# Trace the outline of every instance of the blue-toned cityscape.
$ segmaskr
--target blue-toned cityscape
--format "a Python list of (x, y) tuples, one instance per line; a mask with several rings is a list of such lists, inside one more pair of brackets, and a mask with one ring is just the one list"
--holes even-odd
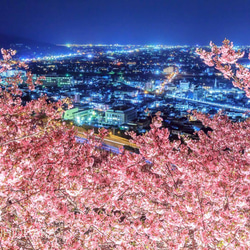
[[(68, 97), (72, 100), (73, 108), (66, 111), (63, 118), (68, 123), (85, 129), (103, 127), (110, 129), (111, 134), (127, 138), (125, 131), (132, 130), (140, 134), (149, 130), (151, 121), (156, 112), (160, 111), (163, 119), (163, 126), (169, 129), (173, 138), (181, 134), (193, 135), (194, 132), (203, 128), (201, 122), (197, 121), (189, 111), (196, 110), (213, 115), (221, 110), (235, 121), (240, 121), (249, 117), (250, 102), (243, 91), (233, 87), (232, 83), (224, 79), (220, 72), (204, 64), (196, 53), (196, 47), (184, 46), (147, 45), (97, 45), (89, 44), (85, 45), (67, 44), (68, 45), (57, 45), (69, 51), (65, 54), (25, 58), (21, 60), (27, 62), (33, 74), (34, 81), (39, 76), (45, 76), (42, 86), (37, 86), (34, 91), (30, 91), (26, 85), (21, 86), (24, 102), (36, 99), (40, 96), (46, 94), (52, 102)], [(15, 69), (1, 74), (2, 80), (15, 74)], [(247, 67), (246, 60), (242, 58), (241, 63)], [(27, 72), (23, 71), (22, 76), (25, 80)], [(242, 47), (239, 49), (248, 51), (249, 47)]]

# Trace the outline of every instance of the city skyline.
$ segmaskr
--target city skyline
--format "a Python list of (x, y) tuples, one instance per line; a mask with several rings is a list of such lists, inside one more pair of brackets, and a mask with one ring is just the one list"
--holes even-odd
[(69, 2), (65, 0), (56, 0), (48, 2), (38, 0), (34, 2), (29, 0), (23, 1), (11, 0), (9, 1), (5, 0), (1, 2), (1, 13), (0, 22), (3, 24), (0, 29), (0, 34), (8, 34), (56, 44), (128, 44), (155, 44), (178, 45), (208, 45), (211, 40), (219, 44), (225, 37), (231, 40), (237, 45), (246, 45), (250, 43), (250, 38), (246, 31), (250, 23), (250, 18), (248, 14), (250, 9), (250, 4), (244, 0), (233, 2), (223, 0), (219, 1), (212, 0), (208, 2), (195, 0), (187, 1), (183, 0), (169, 1), (136, 0), (118, 1), (109, 0), (83, 1), (74, 0)]

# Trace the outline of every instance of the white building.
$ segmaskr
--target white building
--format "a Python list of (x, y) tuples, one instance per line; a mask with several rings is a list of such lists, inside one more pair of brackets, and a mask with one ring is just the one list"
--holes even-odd
[(72, 86), (74, 84), (73, 77), (66, 76), (60, 77), (62, 76), (45, 76), (45, 80), (43, 80), (44, 85), (47, 86), (56, 86), (60, 87), (67, 86)]
[(185, 80), (181, 80), (179, 84), (181, 90), (185, 91), (189, 90), (190, 84), (191, 83)]
[(105, 122), (109, 124), (116, 125), (120, 125), (124, 123), (126, 123), (137, 118), (137, 113), (135, 109), (136, 108), (124, 106), (118, 106), (108, 110), (105, 113)]
[(63, 118), (65, 120), (69, 120), (73, 121), (77, 124), (80, 125), (85, 124), (89, 124), (93, 122), (93, 121), (97, 119), (97, 120), (101, 119), (98, 117), (97, 111), (96, 113), (92, 108), (84, 108), (86, 109), (76, 107), (65, 111)]
[(1, 73), (0, 74), (1, 77), (12, 77), (18, 74), (22, 77), (21, 78), (25, 77), (26, 75), (26, 71), (22, 70), (7, 70), (9, 71), (5, 71)]
[(75, 116), (77, 113), (78, 111), (79, 113), (79, 108), (77, 107), (75, 108), (73, 108), (65, 111), (63, 115), (63, 119), (66, 120), (73, 120)]

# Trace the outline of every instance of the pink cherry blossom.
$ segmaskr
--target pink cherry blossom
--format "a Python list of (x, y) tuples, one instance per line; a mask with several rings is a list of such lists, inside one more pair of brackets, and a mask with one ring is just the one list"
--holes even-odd
[[(235, 51), (233, 48), (233, 43), (226, 39), (224, 40), (220, 48), (211, 42), (210, 43), (211, 49), (211, 53), (201, 49), (197, 49), (196, 51), (208, 66), (215, 66), (215, 68), (221, 72), (226, 79), (232, 79), (234, 86), (244, 90), (246, 93), (247, 97), (250, 97), (250, 82), (249, 78), (248, 69), (245, 68), (237, 63), (238, 60), (243, 57), (245, 53), (240, 51)], [(233, 71), (232, 69), (232, 65), (234, 65), (240, 70)]]
[[(138, 137), (134, 132), (129, 132), (133, 143), (137, 145), (140, 153), (135, 155), (121, 148), (121, 154), (113, 154), (101, 149), (102, 142), (108, 134), (108, 130), (100, 129), (98, 136), (92, 131), (85, 132), (89, 143), (78, 144), (75, 138), (77, 134), (76, 128), (71, 128), (61, 121), (65, 106), (70, 104), (69, 99), (48, 104), (46, 95), (23, 106), (20, 98), (15, 95), (21, 92), (17, 87), (21, 77), (16, 75), (9, 88), (1, 89), (0, 112), (0, 230), (6, 233), (1, 235), (0, 244), (1, 249), (186, 249), (249, 249), (249, 212), (250, 156), (250, 120), (234, 123), (221, 112), (212, 117), (196, 112), (192, 114), (212, 131), (206, 134), (202, 130), (197, 133), (198, 141), (186, 136), (170, 142), (168, 129), (162, 127), (162, 119), (159, 111), (153, 119), (150, 131)], [(249, 87), (249, 71), (238, 64), (237, 73), (233, 71), (232, 62), (243, 54), (233, 51), (232, 44), (226, 41), (221, 49), (211, 43), (212, 52), (201, 51), (202, 57), (207, 63), (215, 65), (225, 76), (235, 81), (235, 85), (247, 91)], [(12, 51), (1, 50), (5, 57), (1, 69), (5, 71), (12, 67), (23, 67), (24, 64), (11, 61)], [(27, 84), (33, 88), (40, 83), (33, 83), (31, 73), (27, 71)], [(222, 59), (215, 58), (223, 54)]]

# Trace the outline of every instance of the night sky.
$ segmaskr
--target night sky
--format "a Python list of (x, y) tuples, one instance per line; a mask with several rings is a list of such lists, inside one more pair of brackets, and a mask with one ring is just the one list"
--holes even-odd
[(225, 37), (231, 40), (236, 44), (241, 45), (245, 45), (250, 44), (250, 0), (132, 0), (0, 0), (0, 34), (9, 34), (46, 42), (55, 43), (97, 43), (112, 44), (116, 43), (123, 44), (142, 44), (193, 45), (197, 44), (202, 45), (208, 45), (211, 40), (219, 44)]

